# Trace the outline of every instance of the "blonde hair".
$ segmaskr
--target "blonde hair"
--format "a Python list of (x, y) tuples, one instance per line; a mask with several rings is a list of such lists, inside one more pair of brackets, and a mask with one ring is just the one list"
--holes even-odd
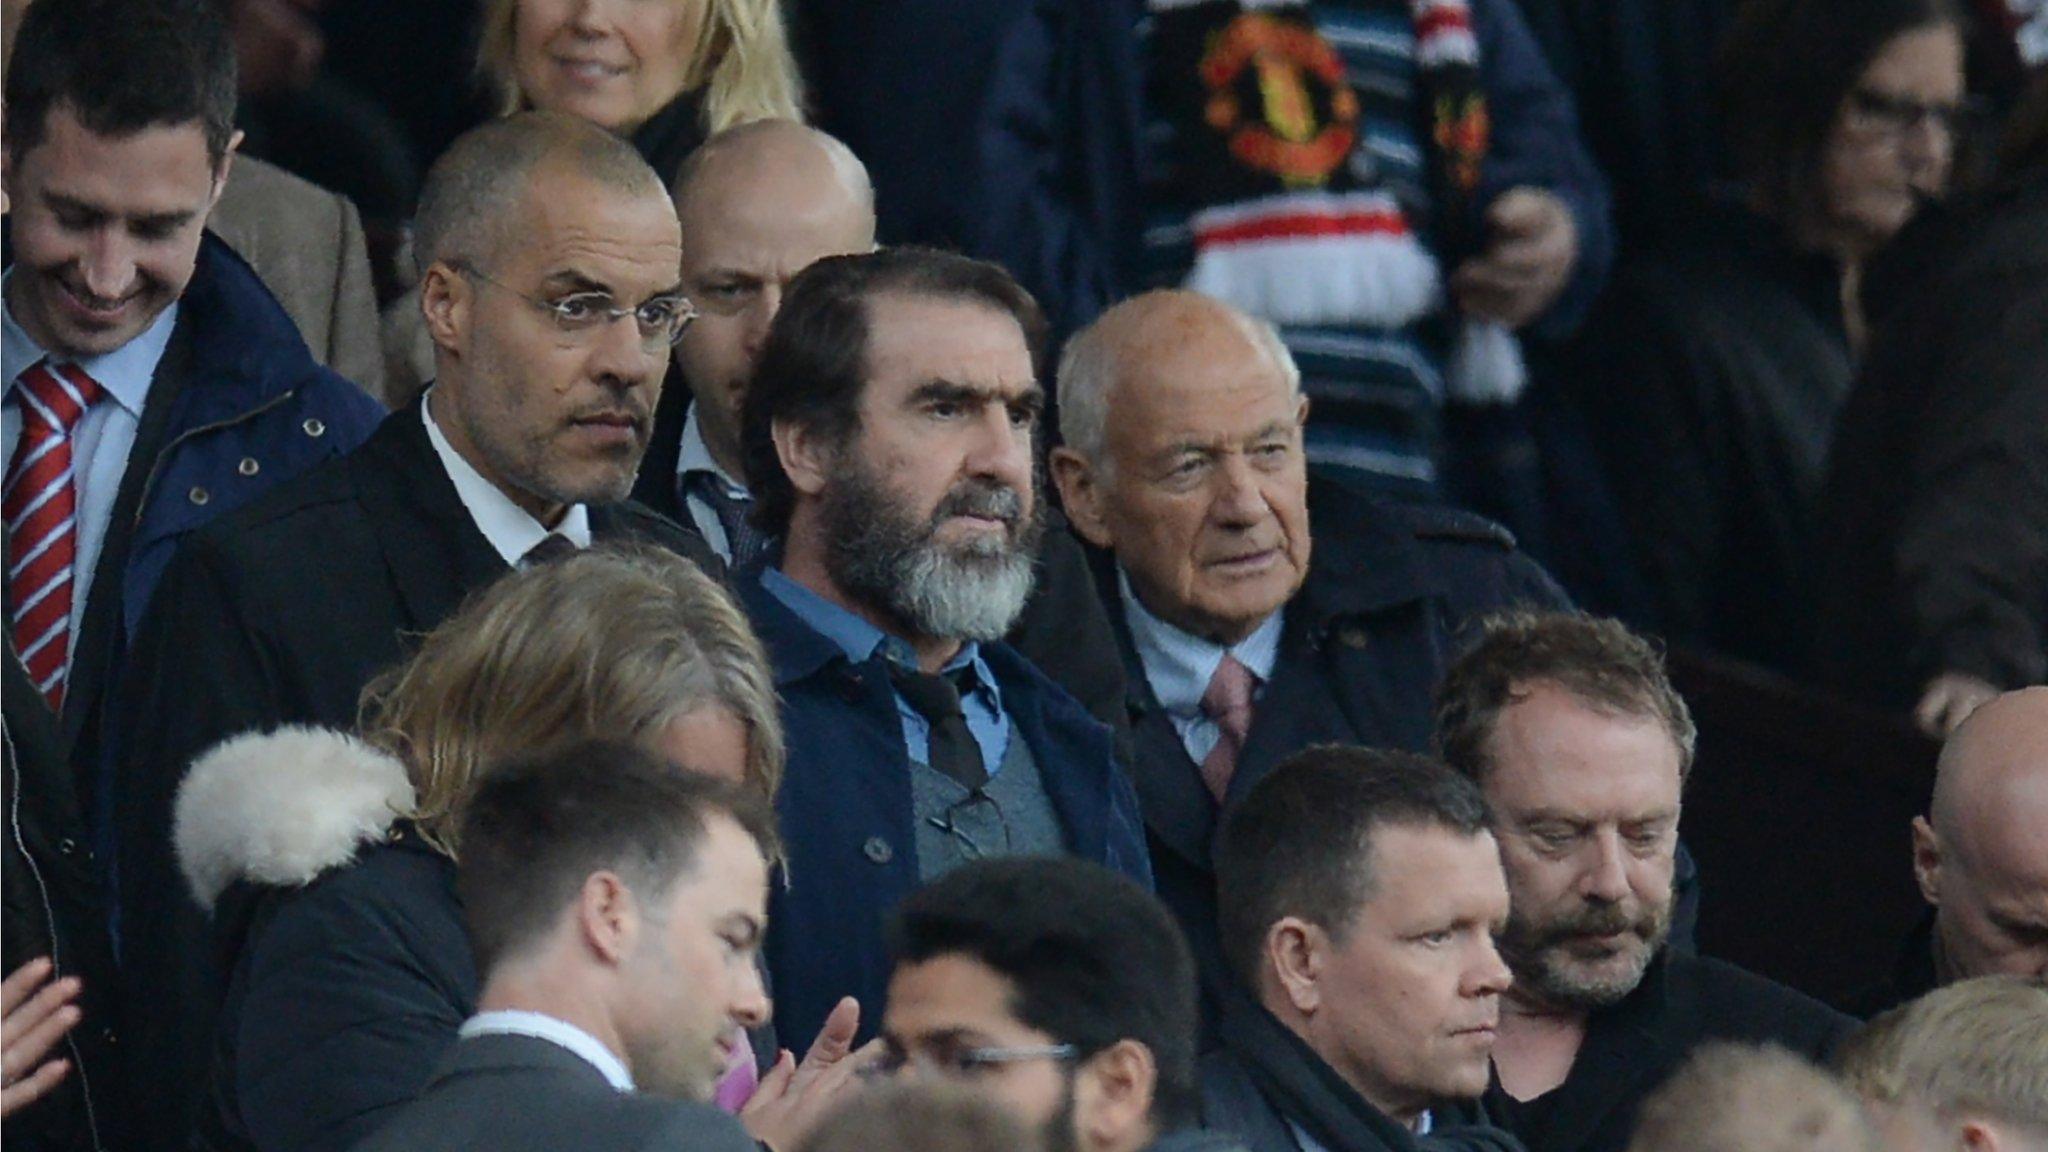
[(689, 561), (657, 549), (603, 547), (509, 575), (474, 596), (427, 637), (412, 660), (379, 676), (363, 692), (358, 719), (362, 735), (406, 763), (417, 797), (410, 816), (430, 843), (454, 856), (460, 812), (484, 774), (503, 760), (594, 737), (646, 743), (672, 722), (705, 708), (723, 708), (747, 730), (746, 786), (772, 798), (781, 778), (784, 753), (773, 685), (764, 651), (730, 596)]
[(1701, 1045), (1671, 1078), (1645, 1099), (1626, 1152), (1877, 1152), (1878, 1141), (1856, 1097), (1831, 1075), (1778, 1046), (1715, 1042)]
[[(770, 118), (802, 120), (802, 83), (788, 40), (779, 0), (709, 0), (704, 26), (693, 48), (682, 93), (704, 89), (703, 126), (708, 135), (745, 122)], [(519, 89), (514, 62), (515, 15), (520, 0), (486, 0), (479, 43), (478, 74), (497, 93), (500, 115), (508, 115), (527, 106), (525, 94)], [(660, 173), (665, 182), (675, 173)]]
[(2048, 985), (2016, 976), (1988, 976), (1950, 984), (1875, 1019), (1838, 1054), (1837, 1063), (1845, 1079), (1861, 1093), (1884, 1104), (1914, 1101), (1943, 1112), (1981, 1113), (2048, 1131), (2048, 1018)]

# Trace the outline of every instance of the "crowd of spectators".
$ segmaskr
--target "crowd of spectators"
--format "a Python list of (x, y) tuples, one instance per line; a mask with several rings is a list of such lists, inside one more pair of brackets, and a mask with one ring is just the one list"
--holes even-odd
[[(3, 844), (0, 848), (0, 1110), (9, 1149), (242, 1152), (528, 1148), (1156, 1152), (2031, 1152), (2048, 1148), (2048, 2), (1996, 0), (5, 0)], [(1835, 798), (1799, 821), (1843, 903), (1910, 903), (1911, 932), (1866, 931), (1853, 985), (1729, 962), (1729, 923), (1796, 953), (1826, 938), (1739, 879), (1780, 847), (1729, 812), (1773, 809), (1780, 789)], [(1756, 790), (1694, 813), (1702, 773)], [(1888, 776), (1843, 771), (1842, 748), (1877, 752)]]

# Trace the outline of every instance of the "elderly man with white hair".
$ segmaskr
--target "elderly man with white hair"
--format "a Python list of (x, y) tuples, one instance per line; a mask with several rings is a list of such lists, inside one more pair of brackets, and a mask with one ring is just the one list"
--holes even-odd
[(1378, 502), (1327, 478), (1311, 486), (1302, 440), (1308, 407), (1293, 360), (1270, 326), (1196, 293), (1158, 290), (1117, 305), (1069, 343), (1057, 377), (1063, 446), (1052, 454), (1052, 470), (1075, 531), (1093, 548), (1097, 574), (1124, 656), (1136, 748), (1135, 773), (1159, 890), (1189, 930), (1207, 983), (1222, 978), (1210, 847), (1220, 811), (1288, 755), (1314, 744), (1335, 743), (1423, 750), (1431, 737), (1431, 695), (1464, 620), (1509, 606), (1560, 606), (1563, 595), (1502, 527), (1459, 510)]

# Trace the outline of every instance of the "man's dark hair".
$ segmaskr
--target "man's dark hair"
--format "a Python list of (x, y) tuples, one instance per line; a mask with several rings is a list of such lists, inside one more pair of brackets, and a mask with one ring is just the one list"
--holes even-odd
[(608, 869), (621, 877), (639, 901), (658, 902), (675, 882), (692, 871), (710, 822), (723, 815), (741, 825), (769, 860), (777, 857), (773, 817), (762, 798), (713, 778), (679, 769), (631, 745), (587, 740), (489, 770), (461, 817), (457, 885), (480, 974), (487, 976), (495, 964), (549, 934), (591, 873)]
[(744, 472), (754, 499), (754, 523), (775, 536), (785, 535), (795, 502), (795, 491), (781, 466), (771, 431), (776, 420), (789, 421), (844, 444), (858, 428), (859, 406), (869, 373), (870, 299), (887, 294), (979, 304), (1014, 317), (1023, 333), (1038, 378), (1045, 377), (1046, 318), (1032, 297), (999, 265), (935, 249), (905, 246), (821, 259), (792, 278), (769, 333), (743, 405), (741, 439)]
[(216, 0), (46, 0), (29, 6), (22, 19), (5, 80), (8, 155), (15, 162), (42, 142), (47, 132), (49, 115), (60, 105), (69, 107), (87, 130), (104, 137), (124, 137), (149, 128), (202, 123), (212, 166), (218, 172), (233, 135), (237, 93), (236, 59), (228, 28)]
[(1666, 675), (1663, 655), (1654, 645), (1615, 620), (1575, 613), (1518, 611), (1493, 615), (1482, 621), (1472, 645), (1449, 666), (1436, 695), (1435, 724), (1437, 750), (1449, 766), (1482, 784), (1493, 766), (1488, 747), (1501, 713), (1539, 683), (1554, 684), (1591, 709), (1616, 716), (1655, 719), (1664, 726), (1679, 751), (1681, 780), (1691, 771), (1697, 731), (1687, 706)]
[(890, 951), (897, 967), (957, 954), (979, 962), (1006, 978), (1017, 990), (1009, 1011), (1019, 1021), (1077, 1049), (1084, 1058), (1127, 1038), (1142, 1043), (1152, 1052), (1158, 1075), (1151, 1117), (1160, 1133), (1193, 1124), (1198, 1109), (1196, 977), (1189, 949), (1176, 923), (1157, 899), (1124, 877), (1095, 864), (1066, 858), (1009, 858), (968, 864), (904, 900), (891, 926)]
[(1296, 916), (1340, 937), (1374, 892), (1373, 849), (1378, 830), (1392, 826), (1439, 828), (1470, 837), (1488, 831), (1487, 807), (1476, 785), (1429, 757), (1400, 751), (1323, 744), (1288, 757), (1247, 793), (1225, 823), (1216, 848), (1219, 924), (1227, 960), (1246, 986), (1255, 990), (1267, 932), (1282, 917)]
[(1719, 58), (1720, 110), (1738, 173), (1774, 217), (1796, 230), (1816, 220), (1822, 207), (1820, 164), (1828, 135), (1864, 71), (1894, 37), (1943, 24), (1961, 29), (1963, 22), (1956, 0), (1747, 0), (1723, 40)]

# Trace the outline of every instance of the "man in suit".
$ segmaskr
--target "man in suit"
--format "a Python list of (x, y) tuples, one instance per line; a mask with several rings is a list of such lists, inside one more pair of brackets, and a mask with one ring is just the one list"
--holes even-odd
[[(193, 538), (164, 578), (169, 610), (153, 614), (139, 643), (122, 763), (120, 891), (128, 982), (157, 1025), (139, 1046), (175, 1045), (152, 1062), (159, 1070), (204, 1068), (184, 1047), (203, 1043), (215, 992), (201, 918), (172, 863), (170, 810), (187, 764), (216, 742), (241, 732), (295, 722), (348, 728), (364, 683), (405, 654), (403, 638), (431, 630), (471, 591), (537, 556), (607, 538), (643, 538), (717, 567), (697, 537), (624, 500), (645, 444), (670, 342), (690, 315), (677, 281), (679, 231), (663, 186), (628, 145), (580, 121), (534, 114), (492, 122), (462, 139), (431, 172), (416, 226), (426, 320), (436, 339), (438, 381), (418, 402), (391, 416), (359, 451)], [(159, 1123), (174, 1129), (190, 1121), (192, 1075), (162, 1070), (150, 1081)]]
[(919, 884), (965, 861), (986, 856), (1070, 853), (1149, 882), (1135, 797), (1117, 763), (1113, 733), (1002, 639), (1033, 588), (1039, 511), (1033, 464), (1040, 391), (1036, 366), (1043, 321), (1030, 297), (1000, 267), (934, 250), (907, 248), (820, 260), (793, 280), (745, 398), (742, 439), (759, 525), (782, 542), (772, 563), (742, 574), (739, 593), (771, 658), (783, 704), (790, 764), (779, 796), (791, 883), (776, 893), (775, 930), (767, 949), (784, 1043), (806, 1044), (840, 996), (859, 997), (865, 1023), (879, 1018), (888, 968), (879, 917)]
[(751, 1151), (756, 1145), (734, 1119), (709, 1106), (733, 1027), (765, 1022), (770, 1008), (753, 956), (766, 925), (767, 859), (775, 852), (772, 818), (762, 803), (619, 744), (582, 744), (495, 772), (482, 784), (461, 820), (457, 884), (482, 983), (477, 1012), (423, 1093), (359, 1146), (360, 1152), (514, 1152), (524, 1149)]
[(54, 954), (60, 976), (83, 975), (86, 1024), (71, 1033), (77, 1069), (60, 1091), (10, 1123), (10, 1134), (114, 1141), (113, 983), (106, 893), (114, 755), (107, 720), (135, 630), (175, 549), (197, 528), (362, 441), (382, 414), (372, 399), (314, 362), (288, 317), (246, 264), (204, 226), (231, 170), (236, 77), (232, 46), (214, 5), (183, 0), (93, 0), (32, 6), (21, 18), (16, 55), (6, 73), (6, 264), (0, 358), (5, 364), (0, 453), (5, 458), (6, 650), (3, 687), (11, 826), (6, 842), (6, 965)]
[[(683, 285), (702, 314), (679, 341), (634, 495), (646, 505), (696, 529), (736, 569), (761, 560), (774, 542), (748, 520), (753, 500), (745, 481), (739, 430), (741, 401), (790, 278), (819, 258), (870, 251), (875, 247), (875, 206), (866, 170), (844, 145), (819, 131), (788, 121), (764, 120), (723, 131), (690, 155), (678, 176), (673, 195), (685, 236)], [(1054, 529), (1042, 536), (1039, 581), (1007, 639), (1098, 717), (1123, 732), (1124, 684), (1109, 627), (1080, 550), (1068, 534)]]
[(1042, 1135), (1042, 1148), (1087, 1152), (1241, 1152), (1228, 1137), (1198, 1130), (1196, 982), (1192, 958), (1168, 911), (1150, 894), (1094, 864), (1063, 859), (1008, 859), (967, 864), (907, 899), (890, 933), (893, 961), (881, 1068), (903, 1075), (956, 1081), (1001, 1101)]
[(1254, 1152), (1415, 1152), (1418, 1135), (1481, 1151), (1520, 1152), (1474, 1105), (1485, 1090), (1507, 972), (1493, 939), (1508, 914), (1508, 891), (1478, 788), (1439, 763), (1407, 752), (1324, 746), (1291, 756), (1251, 789), (1226, 822), (1217, 848), (1223, 927), (1234, 977), (1217, 1032), (1220, 1045), (1203, 1066), (1203, 1124), (1234, 1133)]
[(1473, 647), (1444, 676), (1437, 709), (1437, 736), (1446, 762), (1483, 788), (1511, 894), (1512, 912), (1500, 943), (1515, 977), (1503, 1005), (1489, 1108), (1534, 1152), (1622, 1152), (1642, 1100), (1698, 1046), (1712, 1039), (1775, 1043), (1819, 1061), (1853, 1028), (1853, 1021), (1800, 994), (1723, 963), (1668, 948), (1683, 782), (1692, 760), (1695, 732), (1688, 710), (1666, 677), (1658, 652), (1617, 622), (1561, 613), (1519, 613), (1490, 620)]
[(1560, 604), (1562, 595), (1505, 531), (1482, 519), (1450, 510), (1372, 502), (1331, 479), (1310, 483), (1302, 444), (1307, 411), (1293, 359), (1269, 326), (1192, 292), (1153, 292), (1116, 306), (1069, 344), (1058, 373), (1063, 446), (1052, 453), (1052, 468), (1076, 533), (1095, 547), (1100, 589), (1121, 644), (1136, 749), (1135, 770), (1161, 893), (1187, 929), (1209, 986), (1223, 978), (1210, 855), (1218, 814), (1289, 754), (1322, 742), (1422, 750), (1429, 739), (1429, 695), (1464, 620), (1515, 603)]

